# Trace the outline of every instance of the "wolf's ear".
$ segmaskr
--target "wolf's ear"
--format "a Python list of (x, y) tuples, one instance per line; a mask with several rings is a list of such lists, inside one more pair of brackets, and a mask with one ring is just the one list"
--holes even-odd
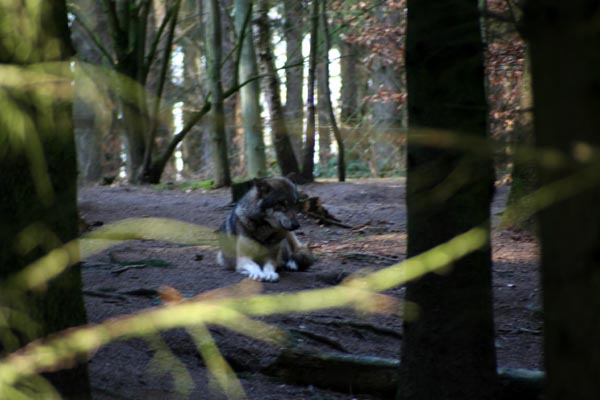
[(259, 195), (259, 197), (263, 197), (267, 195), (271, 192), (272, 188), (269, 183), (265, 180), (264, 179), (254, 178), (253, 183), (256, 188)]

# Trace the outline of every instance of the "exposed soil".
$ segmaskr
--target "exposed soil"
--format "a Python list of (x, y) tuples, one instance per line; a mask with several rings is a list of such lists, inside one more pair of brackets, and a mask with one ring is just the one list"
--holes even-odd
[[(312, 196), (319, 196), (329, 212), (354, 229), (319, 225), (312, 219), (302, 216), (298, 237), (309, 244), (318, 257), (317, 263), (306, 272), (282, 272), (280, 282), (263, 284), (263, 292), (287, 292), (332, 286), (349, 274), (365, 268), (378, 269), (402, 260), (406, 251), (406, 217), (404, 179), (374, 179), (370, 180), (353, 180), (347, 183), (323, 182), (302, 186), (300, 190)], [(214, 249), (155, 241), (130, 241), (85, 260), (83, 273), (89, 322), (96, 322), (158, 305), (160, 300), (153, 294), (160, 286), (171, 286), (187, 297), (206, 291), (239, 283), (244, 277), (216, 265)], [(493, 233), (494, 279), (498, 366), (503, 367), (541, 369), (541, 325), (537, 269), (538, 263), (538, 245), (532, 238), (526, 235), (496, 228)], [(106, 224), (130, 217), (162, 217), (200, 224), (215, 230), (229, 211), (230, 193), (226, 189), (207, 191), (156, 190), (148, 188), (118, 187), (94, 187), (80, 190), (80, 209), (83, 217), (88, 224)], [(402, 320), (396, 315), (367, 315), (337, 309), (304, 314), (272, 316), (263, 320), (292, 332), (304, 345), (322, 352), (398, 358), (401, 341)], [(134, 339), (112, 344), (98, 351), (89, 362), (94, 399), (182, 399), (183, 386), (174, 384), (173, 377), (151, 360), (155, 354), (146, 340)], [(308, 386), (291, 385), (257, 371), (272, 360), (281, 350), (216, 326), (211, 331), (222, 353), (239, 372), (239, 378), (249, 399), (367, 399), (376, 397), (355, 393), (351, 387), (344, 393)], [(174, 330), (161, 335), (172, 352), (185, 366), (195, 384), (186, 397), (194, 399), (220, 399), (225, 397), (209, 384), (206, 369), (194, 342), (184, 330)], [(492, 208), (495, 217), (502, 211), (509, 188), (500, 186)], [(403, 289), (397, 288), (385, 294), (402, 297)], [(123, 268), (124, 261), (140, 261), (136, 267)], [(144, 265), (143, 260), (160, 260), (166, 263)]]

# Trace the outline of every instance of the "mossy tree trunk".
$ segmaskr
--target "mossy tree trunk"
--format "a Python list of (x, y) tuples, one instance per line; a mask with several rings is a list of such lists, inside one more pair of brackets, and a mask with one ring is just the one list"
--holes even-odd
[[(67, 12), (64, 0), (31, 1), (7, 0), (0, 3), (0, 63), (5, 67), (15, 67), (15, 79), (21, 74), (22, 81), (17, 80), (0, 86), (0, 97), (3, 103), (0, 127), (0, 265), (0, 310), (10, 310), (9, 330), (3, 330), (0, 354), (14, 350), (30, 341), (73, 326), (84, 324), (86, 320), (81, 288), (81, 275), (79, 266), (68, 268), (42, 287), (30, 288), (21, 281), (13, 281), (14, 276), (29, 264), (63, 244), (76, 238), (78, 231), (77, 200), (76, 195), (77, 165), (72, 120), (73, 78), (68, 60), (72, 54), (67, 23)], [(89, 398), (89, 384), (85, 364), (69, 369), (51, 373), (46, 376), (64, 398), (83, 399)], [(66, 267), (79, 255), (64, 251), (49, 268)], [(24, 326), (19, 323), (18, 314), (24, 315), (31, 321)]]

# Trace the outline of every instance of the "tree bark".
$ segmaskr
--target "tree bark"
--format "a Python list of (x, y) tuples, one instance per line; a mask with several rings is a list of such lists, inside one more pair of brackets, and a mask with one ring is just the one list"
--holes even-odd
[[(530, 58), (528, 49), (526, 48), (521, 87), (519, 116), (517, 120), (513, 135), (514, 151), (511, 187), (507, 201), (507, 207), (516, 206), (526, 196), (532, 193), (537, 187), (537, 178), (536, 167), (533, 156), (534, 150), (533, 100), (532, 95)], [(533, 215), (525, 216), (520, 214), (519, 208), (515, 208), (515, 213), (505, 211), (502, 222), (503, 226), (515, 229), (533, 231), (535, 222)]]
[[(0, 132), (0, 201), (0, 308), (11, 311), (8, 332), (3, 325), (3, 339), (9, 337), (13, 340), (0, 342), (0, 354), (15, 350), (30, 341), (73, 326), (84, 324), (86, 319), (81, 287), (80, 266), (67, 267), (79, 255), (67, 252), (46, 268), (66, 268), (58, 276), (35, 290), (20, 281), (10, 280), (25, 267), (42, 256), (77, 237), (78, 229), (76, 182), (77, 178), (77, 164), (72, 121), (73, 79), (68, 60), (73, 54), (69, 36), (65, 0), (50, 0), (42, 2), (7, 0), (0, 7), (0, 25), (3, 35), (0, 45), (0, 63), (6, 66), (14, 66), (23, 79), (21, 84), (5, 85), (0, 88), (0, 98), (4, 99), (3, 113), (11, 112), (1, 119), (17, 123), (3, 123)], [(44, 375), (65, 399), (88, 399), (90, 395), (86, 365), (77, 366)], [(24, 328), (16, 322), (24, 318), (33, 321)], [(34, 391), (43, 389), (27, 382), (30, 389)], [(38, 393), (39, 398), (44, 397), (49, 393)], [(28, 390), (23, 396), (32, 395)]]
[(302, 145), (304, 105), (303, 99), (304, 75), (304, 60), (302, 52), (302, 45), (304, 32), (303, 28), (305, 19), (305, 13), (303, 3), (296, 0), (284, 0), (283, 4), (284, 10), (284, 36), (286, 43), (286, 67), (285, 71), (286, 79), (286, 94), (285, 113), (290, 135), (290, 139), (297, 159), (301, 161), (302, 155)]
[[(221, 25), (222, 37), (222, 68), (221, 73), (223, 90), (236, 86), (239, 79), (239, 64), (241, 55), (236, 42), (235, 25), (235, 17), (232, 17), (233, 4), (234, 0), (220, 0)], [(224, 119), (227, 142), (228, 155), (230, 174), (234, 175), (246, 170), (246, 163), (243, 132), (238, 127), (238, 115), (239, 91), (237, 91), (230, 96), (224, 99)]]
[[(325, 91), (325, 95), (323, 96), (324, 104), (328, 120), (336, 140), (338, 150), (337, 171), (338, 180), (343, 183), (346, 177), (345, 166), (345, 152), (344, 143), (340, 129), (338, 127), (331, 100), (331, 91), (329, 81), (330, 76), (329, 69), (329, 61), (330, 37), (327, 16), (327, 0), (322, 0), (322, 5), (321, 20), (323, 27), (324, 40), (323, 41), (324, 50), (323, 69), (324, 81), (323, 90)], [(319, 104), (321, 104), (321, 100), (319, 100)]]
[[(374, 172), (381, 176), (384, 170), (401, 169), (404, 164), (403, 154), (405, 149), (403, 136), (406, 132), (407, 121), (406, 108), (398, 101), (390, 98), (372, 103), (373, 131), (370, 138), (370, 143), (372, 150), (370, 163)], [(373, 84), (371, 89), (373, 93), (378, 93), (382, 89), (390, 93), (397, 94), (403, 93), (405, 89), (403, 65), (397, 60), (390, 60), (388, 55), (379, 54), (376, 59), (372, 77)], [(384, 5), (377, 8), (378, 22), (381, 26), (399, 27), (404, 17), (404, 11), (399, 9), (387, 10)], [(403, 44), (400, 37), (391, 36), (384, 38), (386, 45), (401, 48)]]
[(541, 151), (551, 151), (562, 156), (562, 161), (542, 164), (539, 170), (540, 187), (548, 190), (552, 185), (562, 187), (551, 194), (556, 200), (539, 214), (541, 249), (541, 273), (543, 292), (544, 326), (544, 358), (547, 380), (545, 399), (600, 399), (600, 349), (595, 340), (600, 334), (598, 319), (600, 312), (600, 258), (600, 209), (597, 204), (600, 197), (597, 149), (600, 144), (600, 95), (597, 90), (600, 85), (600, 54), (597, 50), (600, 45), (600, 31), (591, 27), (600, 14), (598, 7), (587, 1), (559, 2), (531, 0), (525, 2), (523, 28), (531, 56), (536, 146)]
[(213, 174), (215, 187), (229, 186), (231, 183), (231, 179), (229, 167), (224, 112), (224, 101), (221, 72), (222, 52), (221, 21), (220, 5), (219, 0), (207, 0), (207, 26), (206, 49), (207, 49), (209, 86), (210, 87), (212, 108), (211, 112), (213, 127), (210, 138), (214, 172)]
[[(155, 32), (161, 32), (161, 25), (168, 21), (167, 33), (161, 50), (160, 67), (154, 74), (150, 74), (150, 78), (155, 78), (146, 85), (154, 92), (147, 136), (143, 164), (136, 180), (140, 184), (158, 184), (166, 169), (173, 180), (176, 175), (175, 164), (172, 159), (170, 165), (166, 162), (162, 165), (160, 169), (156, 168), (157, 164), (153, 160), (156, 148), (158, 143), (168, 143), (174, 128), (173, 108), (170, 104), (162, 111), (161, 106), (165, 94), (172, 90), (171, 80), (171, 57), (178, 18), (182, 0), (176, 0), (167, 8), (166, 4), (160, 5), (155, 5), (153, 16), (158, 17), (162, 22), (154, 21)], [(156, 6), (162, 6), (159, 11)]]
[[(244, 133), (247, 174), (250, 178), (267, 176), (265, 148), (260, 114), (259, 91), (259, 81), (254, 81), (240, 89), (240, 103)], [(243, 38), (240, 64), (239, 69), (239, 82), (244, 82), (251, 78), (258, 76), (258, 67), (252, 31), (252, 26), (250, 22), (252, 17), (252, 0), (236, 0), (235, 5), (236, 14), (235, 21), (238, 41)]]
[(326, 76), (325, 65), (326, 60), (325, 49), (323, 45), (319, 46), (318, 57), (319, 61), (317, 65), (317, 69), (316, 73), (317, 77), (317, 117), (319, 152), (319, 166), (322, 171), (326, 171), (332, 154), (331, 147), (331, 140), (330, 125), (327, 107), (327, 99), (328, 93), (327, 88), (328, 82), (328, 76)]
[[(192, 105), (196, 105), (199, 99), (206, 98), (208, 91), (205, 84), (201, 81), (200, 77), (206, 75), (202, 65), (201, 53), (197, 44), (202, 41), (201, 29), (194, 20), (194, 26), (189, 27), (188, 40), (183, 41), (182, 45), (182, 49), (184, 56), (184, 65), (183, 88), (196, 88), (195, 90), (187, 92), (184, 101), (187, 105), (183, 111), (183, 120), (185, 125), (193, 115)], [(208, 128), (205, 123), (199, 123), (191, 129), (182, 142), (183, 174), (187, 179), (199, 175), (204, 166), (203, 159), (203, 154), (204, 150), (203, 141), (204, 137), (208, 135)], [(187, 0), (182, 3), (184, 15), (200, 14), (201, 7), (198, 0)]]
[[(87, 67), (86, 62), (96, 67), (102, 63), (102, 55), (90, 39), (80, 21), (76, 20), (72, 26), (72, 40), (77, 53), (78, 62), (75, 69), (75, 98), (73, 106), (73, 120), (76, 143), (79, 175), (79, 181), (83, 184), (98, 184), (102, 178), (102, 143), (103, 129), (107, 127), (105, 122), (107, 113), (98, 104), (100, 103), (98, 93), (93, 90), (94, 80), (97, 76), (91, 69)], [(88, 19), (97, 23), (89, 29), (96, 28), (101, 8), (96, 0), (83, 0), (78, 2), (78, 9), (93, 18)]]
[(94, 98), (92, 93), (86, 92), (85, 88), (90, 89), (92, 77), (83, 61), (79, 61), (76, 66), (75, 84), (75, 100), (73, 106), (73, 118), (78, 160), (79, 181), (83, 184), (96, 184), (100, 182), (102, 178), (102, 139), (103, 133), (101, 129), (103, 128), (99, 121), (102, 115), (99, 109), (95, 109), (94, 104), (99, 100)]
[(319, 5), (318, 0), (313, 0), (311, 6), (311, 33), (309, 61), (308, 80), (307, 110), (306, 137), (303, 153), (302, 176), (306, 181), (310, 182), (314, 181), (314, 162), (315, 140), (316, 119), (315, 98), (316, 68), (317, 64), (318, 46)]
[(105, 11), (108, 16), (112, 44), (115, 57), (113, 62), (116, 72), (120, 74), (117, 90), (120, 102), (124, 135), (126, 139), (127, 159), (127, 174), (130, 181), (136, 183), (144, 161), (144, 157), (149, 129), (149, 111), (145, 86), (149, 69), (149, 65), (145, 63), (145, 58), (149, 7), (149, 3), (139, 8), (140, 12), (134, 13), (127, 0), (105, 1)]
[(356, 45), (341, 41), (340, 49), (341, 53), (340, 65), (341, 81), (341, 114), (340, 119), (343, 124), (357, 124), (361, 120), (358, 94), (359, 90), (358, 86), (362, 80), (359, 65), (359, 49)]
[[(429, 274), (407, 285), (406, 300), (417, 304), (420, 310), (417, 320), (405, 322), (401, 374), (398, 399), (495, 399), (497, 395), (497, 382), (492, 301), (491, 254), (489, 240), (489, 208), (493, 193), (494, 181), (491, 152), (484, 148), (471, 151), (436, 148), (435, 141), (454, 135), (457, 140), (480, 138), (483, 144), (486, 137), (487, 108), (484, 86), (484, 63), (478, 2), (474, 0), (456, 0), (440, 3), (409, 0), (407, 47), (406, 57), (410, 123), (407, 176), (408, 238), (408, 257), (415, 256), (477, 226), (485, 227), (487, 234), (487, 246), (453, 263), (444, 274)], [(422, 142), (419, 132), (440, 136), (427, 145)]]
[(258, 36), (257, 47), (258, 47), (259, 65), (261, 70), (261, 74), (265, 76), (263, 80), (263, 92), (268, 104), (273, 142), (276, 154), (277, 161), (281, 171), (282, 175), (295, 174), (299, 173), (298, 163), (293, 150), (285, 120), (285, 116), (280, 95), (280, 84), (275, 65), (271, 42), (270, 25), (268, 14), (270, 7), (270, 2), (267, 0), (259, 0)]

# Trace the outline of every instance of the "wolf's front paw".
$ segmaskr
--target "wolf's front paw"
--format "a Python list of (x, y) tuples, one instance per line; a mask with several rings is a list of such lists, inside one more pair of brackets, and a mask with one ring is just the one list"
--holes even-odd
[(238, 272), (243, 275), (244, 275), (253, 280), (260, 281), (262, 280), (263, 276), (262, 272), (255, 270), (239, 270)]
[(291, 259), (285, 263), (285, 268), (288, 270), (293, 271), (297, 271), (298, 269), (298, 265), (295, 260)]
[(239, 259), (236, 267), (236, 271), (243, 275), (244, 275), (253, 280), (262, 281), (264, 277), (264, 274), (260, 266), (250, 259), (246, 258)]
[(275, 268), (273, 264), (269, 262), (269, 263), (265, 264), (265, 265), (262, 270), (263, 274), (262, 280), (265, 281), (270, 282), (274, 282), (279, 280), (279, 276), (275, 270)]

